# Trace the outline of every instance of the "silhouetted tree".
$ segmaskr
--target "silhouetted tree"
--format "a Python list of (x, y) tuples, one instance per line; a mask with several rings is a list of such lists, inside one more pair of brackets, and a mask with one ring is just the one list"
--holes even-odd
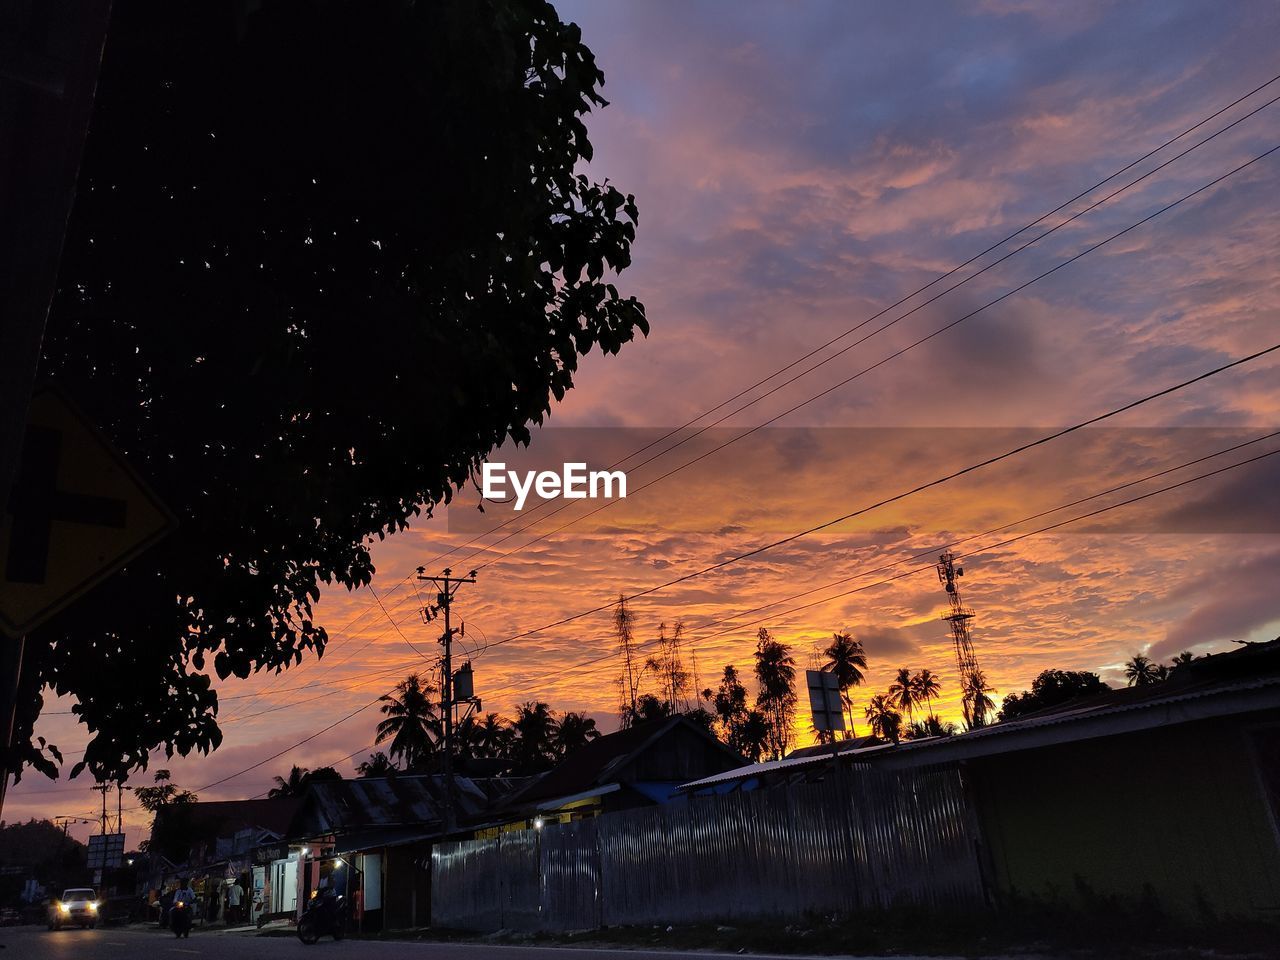
[(657, 677), (661, 690), (660, 697), (670, 704), (673, 713), (686, 713), (689, 709), (688, 695), (691, 677), (684, 667), (681, 645), (683, 630), (683, 622), (678, 620), (669, 636), (664, 622), (659, 625), (658, 654), (647, 659), (645, 667)]
[(511, 759), (522, 773), (534, 773), (550, 768), (556, 760), (555, 748), (558, 724), (547, 703), (538, 701), (524, 703), (518, 707), (512, 724), (514, 739), (511, 748)]
[(870, 724), (873, 735), (895, 743), (899, 741), (902, 724), (902, 715), (895, 709), (893, 696), (887, 694), (877, 694), (870, 699), (863, 713)]
[(941, 685), (935, 674), (930, 670), (925, 668), (918, 671), (911, 679), (911, 684), (916, 704), (922, 703), (925, 705), (927, 717), (932, 718), (931, 700), (941, 693)]
[(955, 735), (958, 731), (956, 724), (951, 722), (944, 722), (931, 713), (922, 721), (916, 721), (909, 724), (901, 734), (903, 739), (911, 740), (927, 737), (947, 737)]
[(1189, 651), (1185, 651), (1176, 655), (1172, 658), (1170, 666), (1175, 668), (1192, 663), (1197, 658)]
[(277, 776), (273, 778), (276, 785), (268, 793), (268, 798), (289, 797), (299, 797), (310, 783), (319, 782), (341, 780), (343, 776), (331, 767), (323, 767), (313, 771), (295, 765), (291, 768), (288, 778)]
[(172, 782), (169, 769), (158, 769), (153, 776), (153, 786), (134, 788), (134, 797), (143, 808), (152, 814), (151, 835), (141, 846), (150, 854), (165, 857), (175, 864), (185, 862), (195, 835), (191, 811), (198, 798), (194, 792), (181, 788)]
[(499, 443), (522, 443), (573, 385), (580, 357), (593, 349), (611, 355), (647, 327), (641, 304), (620, 294), (608, 275), (629, 266), (638, 213), (631, 197), (585, 174), (592, 155), (584, 115), (603, 104), (601, 72), (579, 32), (543, 0), (436, 0), (432, 3), (362, 2), (159, 3), (117, 0), (41, 363), (41, 374), (70, 392), (180, 518), (175, 532), (30, 636), (16, 737), (24, 763), (42, 762), (30, 738), (44, 689), (72, 698), (90, 736), (83, 762), (103, 780), (143, 766), (157, 746), (179, 754), (215, 749), (221, 741), (212, 679), (279, 670), (321, 652), (328, 636), (311, 611), (323, 585), (364, 586), (374, 574), (367, 542), (401, 530), (421, 511), (448, 501)]
[(1091, 696), (1108, 691), (1110, 687), (1099, 678), (1097, 674), (1087, 671), (1069, 671), (1050, 669), (1041, 672), (1032, 683), (1031, 690), (1018, 694), (1009, 694), (1004, 697), (997, 719), (1001, 721), (1010, 721), (1048, 707), (1056, 706), (1083, 696)]
[(635, 615), (626, 605), (625, 598), (620, 595), (614, 611), (613, 620), (618, 651), (623, 661), (623, 673), (619, 681), (620, 691), (619, 716), (622, 728), (626, 729), (634, 722), (638, 712), (639, 686), (641, 675), (641, 668), (636, 662), (634, 638), (634, 627)]
[(379, 744), (389, 740), (388, 754), (390, 758), (401, 760), (407, 770), (420, 769), (433, 753), (441, 732), (439, 721), (431, 695), (436, 692), (433, 686), (423, 684), (418, 674), (411, 674), (399, 683), (392, 693), (381, 698), (384, 704), (380, 709), (386, 718), (377, 725), (375, 743)]
[(977, 670), (970, 677), (966, 678), (962, 695), (967, 706), (968, 725), (969, 729), (977, 729), (986, 725), (987, 719), (995, 708), (991, 694), (998, 692), (994, 687), (990, 686), (983, 671)]
[(1161, 679), (1157, 666), (1146, 655), (1136, 654), (1124, 666), (1124, 673), (1129, 686), (1145, 686), (1156, 682)]
[(778, 759), (785, 755), (790, 744), (797, 700), (795, 689), (795, 663), (787, 645), (773, 639), (767, 629), (763, 628), (758, 631), (755, 658), (755, 672), (758, 685), (756, 707), (768, 725), (767, 752), (771, 758)]
[(567, 712), (559, 719), (555, 733), (555, 750), (560, 759), (601, 736), (594, 719), (581, 713)]
[(894, 680), (888, 687), (888, 695), (897, 710), (906, 714), (909, 721), (912, 717), (917, 701), (917, 692), (910, 669), (905, 667), (899, 669)]
[(748, 708), (748, 694), (734, 665), (726, 665), (718, 688), (715, 692), (709, 688), (702, 691), (702, 698), (711, 703), (714, 709), (715, 725), (720, 737), (730, 749), (753, 762), (758, 762), (765, 752), (768, 740), (769, 726), (765, 717), (758, 711)]
[(356, 766), (355, 771), (360, 778), (380, 778), (393, 776), (400, 771), (392, 760), (382, 750), (371, 754), (367, 759)]
[(861, 641), (854, 639), (849, 632), (839, 632), (834, 634), (831, 642), (823, 652), (826, 659), (825, 669), (835, 674), (840, 692), (843, 706), (848, 716), (849, 726), (847, 736), (854, 737), (856, 730), (850, 691), (863, 682), (867, 665), (867, 658)]
[(486, 714), (477, 725), (476, 745), (480, 756), (491, 758), (509, 757), (514, 736), (514, 732), (509, 724), (499, 714), (491, 712)]

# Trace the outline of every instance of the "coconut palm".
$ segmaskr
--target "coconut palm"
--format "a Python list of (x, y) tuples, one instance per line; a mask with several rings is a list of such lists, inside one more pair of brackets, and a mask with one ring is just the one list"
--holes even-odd
[(909, 721), (912, 716), (917, 702), (916, 691), (910, 669), (905, 667), (899, 669), (894, 680), (888, 687), (888, 694), (895, 708), (900, 712), (905, 712)]
[(969, 729), (976, 729), (986, 725), (988, 716), (996, 708), (991, 694), (998, 692), (995, 688), (989, 685), (982, 670), (977, 670), (966, 681), (963, 696), (965, 716)]
[(1156, 682), (1160, 679), (1157, 667), (1146, 655), (1136, 654), (1125, 664), (1124, 672), (1129, 686), (1145, 686)]
[(834, 633), (831, 642), (822, 653), (828, 660), (824, 668), (836, 676), (843, 706), (848, 715), (849, 723), (848, 736), (855, 735), (854, 715), (850, 690), (863, 682), (867, 665), (867, 658), (861, 641), (854, 639), (849, 632)]
[(795, 690), (795, 662), (787, 645), (773, 639), (767, 629), (763, 628), (758, 631), (755, 658), (755, 672), (758, 683), (757, 708), (765, 717), (769, 726), (769, 753), (772, 758), (779, 759), (785, 755), (790, 742), (797, 698)]
[(566, 712), (559, 721), (555, 736), (555, 749), (561, 758), (600, 737), (600, 732), (597, 728), (595, 719), (589, 717), (582, 713)]
[(864, 711), (864, 715), (868, 721), (875, 736), (897, 743), (902, 725), (902, 716), (895, 708), (894, 697), (890, 694), (879, 694), (872, 697)]
[(935, 674), (930, 670), (926, 668), (920, 670), (910, 679), (916, 702), (925, 704), (927, 717), (932, 718), (931, 700), (939, 695), (941, 690), (941, 685)]
[(519, 706), (512, 724), (514, 739), (511, 750), (512, 758), (522, 771), (532, 773), (548, 769), (556, 760), (555, 747), (558, 725), (547, 703), (539, 701), (530, 701)]
[(381, 711), (386, 718), (379, 723), (376, 729), (376, 745), (389, 740), (388, 754), (392, 759), (401, 758), (406, 769), (419, 768), (433, 753), (440, 734), (440, 724), (432, 697), (436, 690), (429, 684), (424, 684), (418, 674), (411, 674), (399, 683), (391, 694), (382, 697)]
[(497, 713), (491, 712), (486, 714), (477, 724), (476, 744), (480, 756), (498, 758), (508, 756), (513, 736), (513, 732), (509, 724)]
[(293, 765), (287, 779), (278, 775), (273, 778), (276, 785), (267, 794), (268, 798), (298, 797), (303, 792), (308, 781), (309, 769)]
[(1195, 658), (1193, 654), (1189, 651), (1185, 651), (1174, 656), (1171, 661), (1171, 667), (1176, 668), (1193, 662)]

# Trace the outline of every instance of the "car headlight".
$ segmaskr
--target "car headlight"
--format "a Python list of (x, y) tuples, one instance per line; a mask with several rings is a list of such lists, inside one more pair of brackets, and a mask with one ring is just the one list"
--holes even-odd
[(58, 906), (60, 911), (64, 913), (70, 913), (70, 906), (65, 903), (59, 903)]
[(97, 912), (99, 905), (97, 902), (90, 902), (88, 905), (90, 912)]

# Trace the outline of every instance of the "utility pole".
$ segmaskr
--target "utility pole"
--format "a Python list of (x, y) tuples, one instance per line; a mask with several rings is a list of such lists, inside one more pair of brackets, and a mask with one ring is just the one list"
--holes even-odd
[(451, 646), (455, 630), (451, 624), (451, 609), (453, 596), (463, 583), (474, 584), (476, 580), (476, 571), (472, 571), (465, 577), (453, 578), (451, 568), (445, 568), (441, 576), (424, 576), (424, 568), (419, 567), (417, 579), (432, 582), (437, 588), (436, 604), (424, 610), (424, 616), (429, 623), (437, 613), (443, 613), (444, 631), (440, 640), (443, 647), (442, 672), (442, 694), (441, 707), (443, 715), (444, 743), (443, 771), (445, 783), (444, 828), (446, 834), (454, 832), (456, 827), (455, 793), (453, 771), (453, 712), (454, 706), (452, 660)]

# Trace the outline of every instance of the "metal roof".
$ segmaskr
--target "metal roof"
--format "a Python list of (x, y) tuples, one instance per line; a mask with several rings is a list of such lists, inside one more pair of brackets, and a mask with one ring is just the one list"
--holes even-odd
[[(1176, 723), (1265, 709), (1280, 709), (1280, 674), (1234, 680), (1209, 679), (1112, 691), (1110, 695), (1074, 702), (1027, 717), (948, 737), (937, 737), (842, 751), (837, 756), (855, 761), (873, 759), (896, 767), (944, 762), (1118, 734)], [(799, 756), (758, 764), (684, 784), (678, 789), (682, 792), (829, 763), (833, 754)]]
[[(399, 775), (392, 777), (312, 782), (303, 797), (302, 805), (294, 819), (291, 832), (295, 837), (387, 827), (437, 825), (443, 820), (444, 794), (444, 777), (440, 775)], [(496, 801), (505, 797), (525, 780), (501, 778), (474, 779), (455, 776), (458, 813), (460, 818), (476, 817)]]

